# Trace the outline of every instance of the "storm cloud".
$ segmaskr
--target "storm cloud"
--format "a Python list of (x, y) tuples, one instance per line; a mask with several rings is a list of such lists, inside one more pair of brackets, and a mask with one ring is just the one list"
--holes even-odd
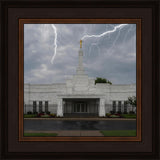
[[(54, 40), (55, 36), (54, 31), (50, 24), (25, 24), (24, 27), (24, 82), (27, 83), (41, 84), (52, 83), (61, 83), (65, 82), (66, 78), (72, 75), (76, 74), (76, 68), (78, 64), (78, 53), (80, 45), (79, 44), (80, 39), (86, 34), (91, 35), (98, 35), (110, 30), (113, 30), (115, 26), (120, 24), (54, 24), (57, 29), (57, 53), (54, 60), (52, 65), (51, 60), (54, 54)], [(82, 47), (84, 54), (83, 60), (85, 71), (88, 75), (88, 76), (93, 78), (100, 77), (106, 78), (114, 84), (127, 84), (136, 83), (136, 24), (128, 24), (123, 27), (118, 29), (114, 32), (98, 38), (85, 38), (83, 41)]]

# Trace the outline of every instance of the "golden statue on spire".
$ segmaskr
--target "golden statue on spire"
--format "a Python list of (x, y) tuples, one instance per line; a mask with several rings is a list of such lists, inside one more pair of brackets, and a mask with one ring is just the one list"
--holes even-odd
[(82, 40), (80, 40), (80, 48), (82, 48)]

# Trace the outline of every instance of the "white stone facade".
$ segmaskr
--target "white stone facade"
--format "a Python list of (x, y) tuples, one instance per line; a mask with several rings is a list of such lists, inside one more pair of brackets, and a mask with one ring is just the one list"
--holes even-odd
[[(83, 52), (80, 48), (79, 55), (79, 64), (77, 68), (76, 74), (70, 79), (68, 79), (65, 83), (43, 84), (24, 84), (24, 113), (27, 113), (29, 111), (33, 112), (34, 110), (38, 112), (45, 112), (46, 110), (52, 113), (56, 113), (60, 117), (64, 116), (64, 113), (75, 113), (73, 112), (80, 113), (97, 113), (98, 116), (103, 117), (108, 113), (113, 110), (113, 103), (117, 104), (115, 105), (115, 111), (124, 111), (124, 103), (128, 98), (130, 96), (136, 96), (136, 84), (124, 85), (116, 85), (112, 84), (112, 85), (104, 83), (99, 83), (95, 84), (95, 79), (89, 78), (87, 74), (85, 74), (83, 64)], [(131, 107), (127, 107), (127, 111), (131, 111)], [(33, 110), (33, 103), (36, 104)], [(43, 104), (40, 106), (40, 102)], [(85, 106), (83, 103), (84, 100)], [(118, 107), (119, 104), (119, 109)]]

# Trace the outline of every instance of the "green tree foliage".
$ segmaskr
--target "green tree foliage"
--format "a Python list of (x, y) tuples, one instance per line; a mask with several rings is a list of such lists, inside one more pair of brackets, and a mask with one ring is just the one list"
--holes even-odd
[(136, 107), (137, 105), (137, 103), (136, 96), (131, 96), (133, 97), (128, 97), (127, 104), (130, 104), (132, 107), (132, 113), (133, 111), (133, 107)]
[(107, 83), (111, 85), (113, 84), (108, 80), (104, 78), (97, 77), (95, 81), (95, 85), (97, 83)]
[(128, 97), (127, 104), (129, 104), (135, 107), (136, 107), (137, 103), (136, 96), (131, 96), (133, 97)]

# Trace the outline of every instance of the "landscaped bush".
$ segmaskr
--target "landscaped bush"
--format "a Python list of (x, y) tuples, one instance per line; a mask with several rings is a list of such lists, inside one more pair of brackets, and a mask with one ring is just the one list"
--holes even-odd
[(115, 111), (110, 111), (111, 114), (115, 114)]
[(42, 117), (40, 116), (44, 115), (44, 113), (40, 113), (39, 112), (38, 117)]
[(110, 118), (121, 118), (121, 115), (117, 113), (115, 114), (110, 114), (109, 116), (109, 113), (107, 117)]
[(25, 113), (24, 118), (34, 118), (38, 116), (34, 114), (33, 114), (26, 114)]
[(56, 117), (56, 114), (53, 113), (49, 115), (52, 117)]
[(127, 114), (129, 113), (125, 111), (124, 113), (123, 111), (123, 114)]
[(121, 114), (122, 118), (136, 118), (136, 114), (122, 114), (122, 116)]
[(45, 113), (49, 115), (51, 113), (48, 111)]
[(118, 114), (122, 114), (122, 112), (120, 111), (117, 112)]
[(108, 116), (111, 118), (120, 118), (120, 115), (113, 114), (113, 115)]
[(33, 113), (30, 111), (27, 112), (28, 116), (29, 115)]
[(108, 119), (111, 114), (110, 113), (106, 113), (106, 117), (108, 117)]
[(130, 111), (129, 114), (135, 114), (135, 112), (134, 111)]
[(37, 112), (33, 112), (33, 114), (37, 115), (39, 113)]
[(44, 114), (46, 113), (42, 111), (41, 113), (40, 111), (40, 114)]

